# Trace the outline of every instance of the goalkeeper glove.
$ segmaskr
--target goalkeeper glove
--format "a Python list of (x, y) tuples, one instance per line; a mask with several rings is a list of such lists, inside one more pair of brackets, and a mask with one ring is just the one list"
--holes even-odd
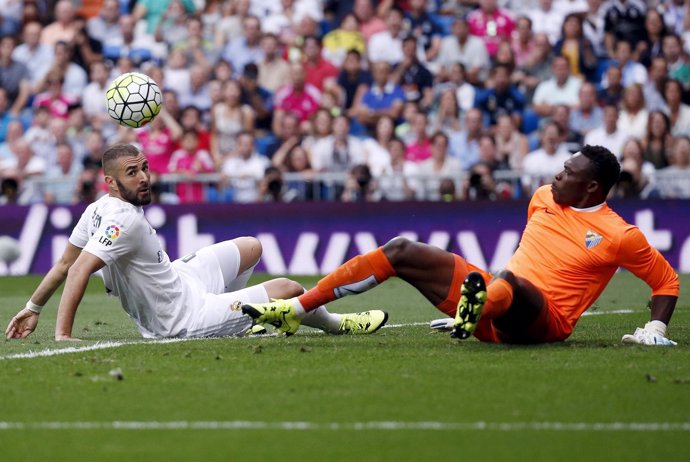
[(627, 334), (622, 337), (622, 342), (627, 343), (646, 345), (675, 346), (677, 343), (665, 337), (666, 333), (666, 326), (663, 322), (654, 320), (645, 324), (644, 328), (636, 328), (634, 334)]

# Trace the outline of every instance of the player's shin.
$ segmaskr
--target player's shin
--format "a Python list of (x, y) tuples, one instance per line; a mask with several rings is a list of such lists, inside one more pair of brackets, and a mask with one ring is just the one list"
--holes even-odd
[(299, 296), (298, 300), (302, 308), (307, 312), (315, 309), (322, 305), (345, 296), (362, 293), (374, 287), (395, 274), (393, 267), (381, 248), (353, 258), (342, 265), (319, 282), (316, 287)]
[(513, 288), (509, 282), (504, 279), (496, 278), (491, 281), (487, 288), (487, 299), (482, 312), (482, 316), (489, 319), (494, 319), (505, 314), (512, 304), (513, 300)]

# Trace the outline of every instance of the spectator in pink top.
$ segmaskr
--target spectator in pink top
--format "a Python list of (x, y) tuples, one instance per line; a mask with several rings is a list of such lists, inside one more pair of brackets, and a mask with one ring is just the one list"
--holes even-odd
[(308, 36), (304, 38), (303, 53), (303, 64), (306, 77), (306, 82), (316, 87), (320, 92), (326, 88), (333, 87), (336, 83), (336, 79), (339, 74), (340, 70), (330, 62), (322, 57), (321, 50), (321, 41), (315, 36)]
[(317, 88), (310, 84), (306, 83), (305, 76), (305, 71), (302, 63), (292, 63), (290, 66), (290, 77), (291, 83), (280, 88), (274, 96), (275, 107), (276, 109), (273, 120), (273, 131), (278, 132), (284, 113), (291, 112), (297, 115), (300, 119), (301, 123), (309, 120), (319, 107), (321, 98), (321, 94)]
[(498, 8), (497, 4), (497, 0), (480, 0), (480, 8), (473, 11), (468, 15), (467, 19), (471, 34), (482, 38), (486, 45), (489, 56), (494, 57), (497, 51), (499, 43), (503, 40), (511, 40), (512, 34), (515, 27), (515, 23), (510, 14), (505, 10)]
[(159, 115), (144, 129), (139, 129), (137, 135), (138, 141), (141, 146), (141, 151), (146, 153), (147, 160), (149, 161), (149, 169), (152, 174), (163, 174), (168, 173), (170, 161), (175, 145), (176, 140), (182, 135), (182, 128), (163, 106)]
[(371, 36), (379, 32), (386, 30), (386, 23), (381, 18), (377, 16), (371, 0), (354, 0), (353, 12), (360, 23), (359, 30), (366, 41), (368, 41)]
[[(199, 148), (199, 138), (197, 132), (193, 129), (184, 131), (181, 139), (180, 148), (173, 152), (170, 161), (169, 168), (169, 172), (183, 175), (192, 180), (196, 174), (205, 173), (211, 173), (215, 172), (215, 164), (209, 152), (205, 149)], [(176, 191), (181, 203), (199, 203), (204, 201), (204, 183), (188, 181), (190, 182), (181, 182), (177, 184)]]
[(60, 72), (57, 69), (50, 72), (46, 77), (46, 91), (39, 94), (34, 98), (33, 104), (34, 108), (45, 107), (49, 110), (50, 116), (54, 118), (67, 119), (69, 106), (74, 102), (63, 94), (62, 89), (64, 80)]
[(405, 160), (408, 161), (418, 163), (430, 158), (432, 153), (431, 148), (431, 141), (427, 134), (428, 124), (427, 114), (418, 111), (413, 117), (412, 122), (412, 129), (415, 139), (407, 146)]

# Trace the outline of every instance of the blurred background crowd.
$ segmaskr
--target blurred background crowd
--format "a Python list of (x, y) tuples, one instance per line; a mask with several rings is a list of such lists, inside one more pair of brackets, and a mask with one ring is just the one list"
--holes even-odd
[[(620, 158), (623, 174), (612, 195), (623, 198), (690, 198), (690, 0), (225, 0), (0, 0), (0, 204), (90, 202), (105, 192), (99, 156), (107, 145), (123, 142), (139, 144), (149, 159), (157, 203), (296, 201), (500, 200), (526, 197), (561, 170), (564, 160), (586, 143), (606, 146)], [(104, 92), (114, 77), (133, 70), (151, 76), (163, 90), (163, 111), (149, 126), (135, 130), (117, 126), (107, 114)]]

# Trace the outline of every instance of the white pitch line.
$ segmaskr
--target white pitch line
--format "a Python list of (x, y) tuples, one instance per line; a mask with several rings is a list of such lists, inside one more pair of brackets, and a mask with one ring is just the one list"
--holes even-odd
[(146, 340), (123, 342), (112, 342), (108, 341), (104, 342), (99, 342), (95, 344), (86, 346), (61, 348), (55, 349), (49, 349), (37, 351), (32, 351), (24, 353), (19, 353), (0, 356), (0, 360), (7, 359), (22, 359), (53, 356), (67, 354), (106, 349), (117, 348), (123, 346), (151, 343), (174, 343), (188, 340), (186, 339), (160, 339), (162, 340), (144, 341)]
[[(0, 355), (0, 360), (23, 359), (28, 359), (86, 352), (91, 351), (117, 348), (125, 346), (145, 344), (161, 344), (200, 340), (210, 340), (209, 338), (197, 339), (187, 339), (174, 338), (170, 339), (150, 340), (124, 341), (107, 341), (85, 346), (72, 346), (64, 348), (49, 349), (4, 355)], [(627, 314), (634, 313), (634, 310), (624, 310), (584, 312), (582, 316), (595, 315), (618, 314)], [(383, 327), (383, 329), (408, 327), (429, 326), (429, 322), (415, 322), (413, 323), (389, 324)], [(236, 339), (265, 338), (265, 336), (259, 336), (255, 337), (224, 337), (224, 339)], [(217, 337), (213, 339), (219, 340)]]
[(610, 314), (629, 314), (637, 312), (637, 311), (629, 309), (620, 309), (622, 310), (600, 311), (586, 311), (581, 315), (584, 316), (609, 315)]
[(373, 430), (396, 431), (416, 430), (433, 431), (488, 431), (511, 432), (525, 431), (608, 432), (690, 432), (690, 422), (509, 422), (451, 422), (429, 421), (414, 422), (394, 421), (342, 422), (270, 421), (170, 421), (164, 422), (148, 421), (72, 421), (20, 422), (0, 421), (0, 431), (71, 430), (236, 430), (333, 431), (369, 431)]
[(392, 324), (388, 324), (382, 327), (381, 329), (394, 328), (406, 327), (419, 326), (429, 326), (429, 322), (416, 322), (412, 323)]

